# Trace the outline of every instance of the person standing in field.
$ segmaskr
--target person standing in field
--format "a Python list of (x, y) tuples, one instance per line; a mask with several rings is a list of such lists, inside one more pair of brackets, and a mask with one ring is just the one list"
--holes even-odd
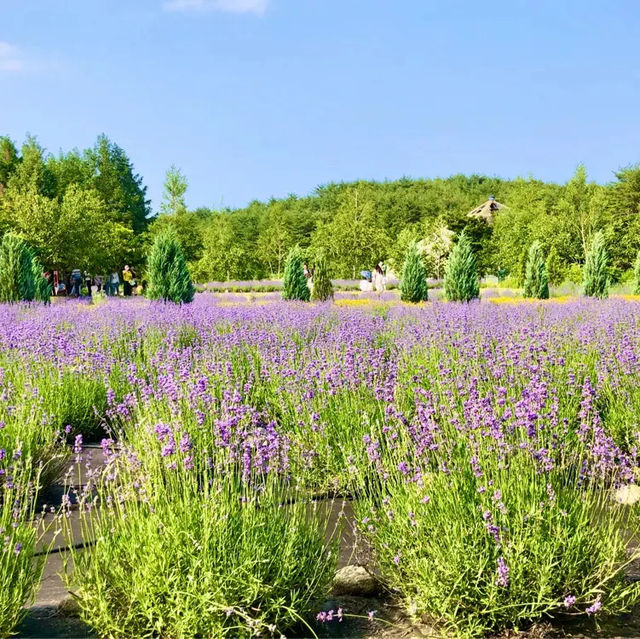
[(89, 273), (86, 270), (84, 273), (84, 281), (87, 288), (89, 298), (90, 297), (92, 297), (92, 278)]
[(71, 296), (81, 297), (81, 292), (83, 279), (81, 271), (78, 269), (74, 269), (71, 274)]
[(130, 265), (125, 265), (122, 273), (123, 279), (123, 292), (124, 296), (131, 296), (132, 292), (132, 287), (131, 282), (133, 278), (133, 274), (129, 266)]
[(96, 287), (96, 292), (99, 294), (102, 290), (103, 286), (104, 278), (102, 275), (95, 275), (94, 280)]
[(109, 280), (110, 288), (110, 296), (119, 296), (119, 287), (120, 281), (118, 272), (114, 271), (110, 276)]
[(383, 293), (386, 289), (386, 279), (384, 271), (384, 265), (379, 261), (374, 270), (373, 275), (373, 283), (375, 291), (379, 294)]

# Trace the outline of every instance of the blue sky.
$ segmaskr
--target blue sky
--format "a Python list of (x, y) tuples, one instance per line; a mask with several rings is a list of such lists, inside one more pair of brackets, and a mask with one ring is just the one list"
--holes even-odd
[(160, 203), (164, 173), (172, 163), (181, 168), (189, 180), (188, 206), (241, 206), (255, 199), (310, 193), (317, 184), (341, 180), (444, 176), (459, 172), (515, 177), (533, 175), (547, 180), (566, 181), (578, 162), (584, 162), (592, 179), (608, 182), (617, 168), (640, 161), (640, 4), (635, 0), (598, 1), (548, 0), (463, 1), (447, 0), (64, 0), (0, 0), (0, 132), (19, 142), (31, 131), (49, 151), (89, 146), (102, 131), (126, 150), (148, 186), (155, 209)]

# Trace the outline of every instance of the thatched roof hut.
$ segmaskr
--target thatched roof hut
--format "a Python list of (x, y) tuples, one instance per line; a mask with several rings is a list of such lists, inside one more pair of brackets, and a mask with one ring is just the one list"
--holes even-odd
[(485, 220), (490, 225), (493, 221), (494, 217), (498, 210), (509, 208), (504, 205), (496, 201), (492, 195), (486, 202), (468, 213), (468, 217), (480, 218)]

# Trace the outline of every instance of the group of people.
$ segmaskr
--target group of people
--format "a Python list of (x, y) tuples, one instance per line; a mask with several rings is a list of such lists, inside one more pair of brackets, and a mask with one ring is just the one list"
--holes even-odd
[(127, 297), (141, 292), (142, 286), (138, 283), (136, 273), (132, 267), (126, 264), (121, 273), (114, 271), (108, 276), (97, 274), (93, 276), (86, 271), (83, 272), (79, 269), (75, 269), (61, 278), (57, 270), (44, 275), (49, 279), (53, 295), (62, 296), (81, 297), (86, 289), (87, 296), (92, 297), (94, 285), (98, 294), (103, 291), (108, 296), (120, 296), (120, 287), (122, 283), (123, 295)]

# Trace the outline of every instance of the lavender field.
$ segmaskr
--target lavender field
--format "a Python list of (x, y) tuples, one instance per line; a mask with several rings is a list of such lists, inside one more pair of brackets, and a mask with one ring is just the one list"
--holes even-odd
[[(0, 306), (0, 529), (0, 637), (8, 636), (36, 592), (44, 559), (34, 555), (46, 536), (71, 545), (79, 540), (70, 523), (75, 516), (90, 547), (69, 552), (64, 579), (78, 601), (82, 619), (101, 637), (264, 637), (332, 635), (353, 616), (379, 618), (380, 611), (354, 611), (331, 592), (345, 529), (353, 526), (381, 592), (413, 618), (452, 636), (484, 636), (550, 619), (557, 623), (576, 616), (598, 619), (632, 610), (640, 598), (640, 583), (628, 576), (639, 558), (640, 300), (629, 296), (606, 300), (568, 299), (534, 302), (499, 297), (470, 303), (401, 304), (391, 294), (380, 300), (345, 296), (330, 304), (288, 304), (271, 297), (201, 294), (189, 305), (177, 306), (133, 298), (90, 303), (67, 301), (47, 307), (17, 304)], [(101, 442), (104, 464), (91, 463), (83, 452), (86, 442)], [(64, 481), (68, 487), (59, 503), (45, 505), (48, 487)], [(74, 479), (80, 471), (88, 479), (79, 490)]]

